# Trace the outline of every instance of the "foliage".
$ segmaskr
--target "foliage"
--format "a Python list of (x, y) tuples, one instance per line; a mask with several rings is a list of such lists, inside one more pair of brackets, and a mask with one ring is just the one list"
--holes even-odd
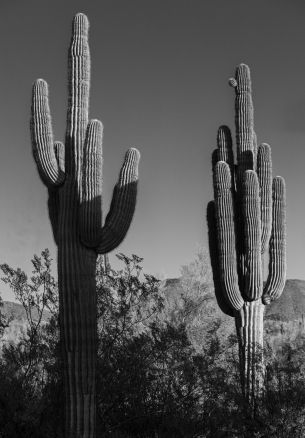
[[(270, 347), (265, 352), (266, 369), (264, 391), (258, 405), (255, 418), (248, 416), (240, 390), (236, 336), (220, 337), (222, 320), (215, 329), (212, 316), (217, 307), (210, 296), (212, 292), (205, 282), (208, 277), (201, 268), (204, 258), (199, 252), (197, 260), (183, 268), (179, 296), (169, 302), (166, 289), (155, 276), (144, 274), (140, 257), (117, 254), (124, 268), (114, 271), (101, 256), (97, 268), (98, 326), (98, 430), (100, 436), (120, 438), (141, 438), (190, 437), (194, 438), (241, 437), (250, 438), (277, 437), (302, 437), (305, 433), (305, 342), (301, 335), (294, 344), (284, 345), (280, 355), (275, 355)], [(51, 271), (51, 260), (47, 250), (33, 258), (33, 271), (30, 279), (20, 270), (1, 265), (4, 280), (9, 284), (24, 307), (28, 316), (28, 333), (17, 343), (4, 347), (0, 361), (0, 438), (34, 437), (61, 438), (62, 392), (58, 323), (57, 285)], [(47, 308), (51, 314), (46, 325), (41, 315)], [(209, 334), (200, 338), (200, 330)], [(194, 336), (194, 324), (198, 330)]]
[(3, 302), (2, 298), (0, 296), (0, 336), (2, 336), (5, 329), (5, 328), (9, 327), (10, 322), (12, 321), (12, 317), (10, 318), (8, 317), (2, 312)]
[[(13, 291), (17, 300), (21, 303), (25, 311), (27, 320), (27, 331), (17, 344), (11, 343), (3, 347), (1, 361), (1, 383), (8, 392), (1, 391), (0, 399), (1, 406), (4, 406), (3, 415), (8, 419), (2, 423), (3, 430), (0, 430), (4, 437), (28, 437), (40, 437), (43, 430), (45, 437), (54, 436), (54, 425), (60, 425), (60, 416), (55, 414), (56, 410), (55, 403), (61, 407), (61, 397), (56, 385), (60, 380), (59, 363), (59, 343), (57, 283), (51, 272), (51, 259), (48, 249), (41, 252), (41, 257), (34, 255), (32, 260), (33, 270), (30, 278), (20, 268), (14, 269), (5, 264), (0, 265), (2, 271), (4, 275), (2, 279)], [(43, 325), (43, 315), (48, 310), (50, 317), (48, 323)], [(52, 411), (53, 417), (48, 417)], [(47, 431), (52, 429), (52, 435)]]

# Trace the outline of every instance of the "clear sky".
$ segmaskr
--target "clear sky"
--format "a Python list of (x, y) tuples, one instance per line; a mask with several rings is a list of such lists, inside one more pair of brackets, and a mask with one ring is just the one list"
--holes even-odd
[[(56, 140), (64, 140), (67, 96), (67, 49), (69, 45), (72, 19), (76, 12), (84, 12), (90, 20), (91, 76), (90, 118), (99, 118), (104, 123), (104, 195), (105, 217), (125, 150), (132, 145), (138, 147), (141, 153), (139, 192), (135, 217), (126, 239), (116, 252), (133, 253), (143, 257), (146, 272), (171, 277), (179, 275), (181, 265), (191, 262), (199, 245), (207, 246), (206, 205), (212, 198), (211, 153), (215, 146), (218, 125), (227, 124), (234, 129), (234, 92), (228, 85), (228, 78), (234, 74), (235, 66), (242, 61), (251, 67), (255, 115), (255, 127), (259, 142), (267, 142), (272, 145), (274, 175), (283, 175), (287, 183), (288, 263), (288, 278), (304, 279), (305, 224), (305, 55), (305, 2), (300, 0), (228, 0), (51, 0), (0, 0), (0, 50), (1, 56), (0, 79), (0, 130), (1, 148), (0, 171), (0, 261), (29, 270), (31, 256), (48, 246), (55, 260), (56, 254), (47, 213), (47, 193), (39, 178), (32, 156), (29, 128), (31, 87), (35, 78), (44, 78), (49, 84), (53, 127)], [(13, 298), (4, 285), (0, 285), (4, 300)]]

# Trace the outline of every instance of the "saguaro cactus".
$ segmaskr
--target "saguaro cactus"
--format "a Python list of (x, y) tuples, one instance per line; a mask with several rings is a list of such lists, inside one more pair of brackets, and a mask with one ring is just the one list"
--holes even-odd
[(88, 21), (85, 15), (77, 14), (73, 20), (71, 45), (69, 51), (68, 98), (67, 124), (65, 145), (59, 142), (53, 142), (47, 83), (40, 78), (33, 85), (32, 102), (31, 131), (34, 157), (42, 180), (49, 190), (49, 214), (55, 240), (58, 247), (58, 274), (60, 305), (60, 323), (63, 365), (64, 370), (65, 410), (65, 437), (95, 437), (96, 409), (96, 392), (95, 388), (97, 343), (96, 326), (96, 288), (95, 275), (97, 255), (106, 253), (117, 247), (124, 238), (130, 225), (135, 208), (138, 173), (139, 152), (134, 147), (127, 151), (118, 182), (115, 187), (110, 210), (102, 227), (102, 124), (97, 120), (88, 121), (90, 77), (90, 58), (88, 42)]
[[(252, 407), (262, 387), (263, 367), (262, 355), (263, 341), (263, 321), (264, 307), (281, 294), (284, 288), (286, 271), (285, 236), (286, 232), (285, 213), (285, 181), (280, 177), (272, 178), (271, 150), (269, 145), (263, 143), (257, 149), (253, 118), (253, 110), (250, 71), (247, 65), (241, 64), (236, 69), (235, 79), (230, 79), (230, 83), (235, 89), (235, 115), (237, 154), (237, 165), (234, 164), (231, 133), (228, 127), (220, 126), (217, 139), (218, 147), (212, 155), (213, 168), (214, 200), (208, 206), (209, 242), (216, 296), (221, 309), (227, 314), (235, 318), (239, 347), (242, 390), (247, 401)], [(263, 272), (265, 251), (269, 246), (269, 271), (265, 283)]]

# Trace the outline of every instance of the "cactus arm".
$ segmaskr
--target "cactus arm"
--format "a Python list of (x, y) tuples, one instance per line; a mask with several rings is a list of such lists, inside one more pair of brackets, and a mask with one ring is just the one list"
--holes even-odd
[(230, 169), (231, 175), (232, 192), (236, 193), (235, 192), (235, 178), (234, 159), (232, 143), (232, 138), (230, 129), (227, 126), (223, 125), (218, 129), (217, 135), (218, 157), (218, 161), (224, 161), (228, 164)]
[(235, 88), (236, 97), (235, 98), (235, 119), (236, 133), (237, 155), (237, 161), (239, 165), (239, 172), (241, 176), (246, 169), (253, 169), (253, 163), (254, 159), (253, 154), (248, 152), (253, 152), (254, 142), (254, 117), (253, 113), (252, 90), (250, 74), (250, 70), (248, 66), (243, 63), (236, 67), (235, 78), (229, 80), (229, 84)]
[(217, 134), (217, 144), (218, 148), (217, 161), (223, 161), (228, 163), (231, 172), (234, 165), (234, 159), (232, 145), (232, 138), (230, 129), (227, 126), (223, 125), (219, 127)]
[(48, 207), (49, 217), (51, 224), (53, 236), (55, 242), (58, 246), (58, 225), (59, 203), (59, 196), (57, 188), (49, 188), (48, 191)]
[(95, 247), (102, 224), (102, 140), (103, 128), (102, 123), (97, 120), (92, 120), (88, 125), (85, 143), (83, 158), (82, 187), (82, 201), (80, 207), (80, 218), (79, 225), (80, 237), (83, 244), (88, 247)]
[(223, 292), (221, 283), (220, 279), (219, 264), (219, 256), (218, 251), (217, 232), (216, 224), (215, 207), (215, 201), (209, 201), (207, 208), (207, 216), (208, 232), (209, 250), (213, 279), (215, 294), (217, 302), (220, 308), (223, 312), (229, 316), (234, 317), (234, 312), (226, 300), (226, 296)]
[(237, 196), (236, 197), (236, 227), (238, 231), (237, 235), (238, 271), (241, 291), (245, 289), (245, 259), (244, 255), (245, 251), (244, 246), (244, 224), (242, 210), (242, 201), (241, 196), (245, 171), (249, 169), (254, 169), (254, 143), (255, 139), (254, 132), (254, 114), (252, 98), (252, 87), (251, 83), (250, 70), (246, 64), (241, 64), (236, 67), (235, 74), (235, 78), (229, 80), (229, 84), (235, 88), (235, 123), (237, 154), (237, 164), (235, 176)]
[(49, 104), (48, 99), (48, 87), (46, 82), (39, 78), (33, 85), (32, 95), (31, 118), (31, 127), (32, 147), (33, 153), (41, 179), (47, 187), (53, 187), (62, 185), (65, 179), (64, 166), (63, 164), (58, 162), (56, 156), (56, 147), (53, 142), (53, 137)]
[(77, 180), (79, 195), (81, 191), (81, 165), (84, 143), (88, 123), (90, 80), (90, 54), (88, 40), (89, 23), (87, 17), (83, 14), (77, 14), (74, 18), (72, 26), (72, 35), (68, 58), (68, 102), (67, 119), (66, 142), (70, 147), (66, 152), (69, 158), (67, 164), (69, 167), (68, 172), (75, 175)]
[(140, 156), (138, 149), (130, 148), (127, 152), (121, 169), (119, 179), (114, 189), (113, 195), (109, 212), (106, 218), (104, 226), (100, 231), (100, 236), (95, 249), (98, 254), (103, 254), (111, 251), (119, 245), (123, 241), (131, 223), (135, 209), (137, 192), (138, 172), (138, 167)]
[(274, 177), (272, 185), (272, 195), (273, 199), (272, 206), (272, 229), (269, 247), (269, 275), (264, 289), (263, 298), (263, 302), (267, 304), (272, 300), (277, 299), (281, 294), (285, 286), (286, 268), (286, 193), (285, 182), (282, 177)]
[(268, 245), (270, 237), (271, 232), (272, 216), (272, 172), (271, 149), (269, 145), (264, 143), (258, 147), (257, 162), (257, 174), (259, 182), (260, 187), (261, 207), (261, 253), (264, 254)]
[(130, 226), (134, 212), (136, 203), (138, 172), (138, 165), (140, 154), (136, 149), (132, 148), (126, 153), (125, 159), (120, 172), (119, 180), (114, 190), (111, 206), (103, 228), (101, 227), (102, 217), (101, 203), (102, 187), (102, 125), (100, 121), (93, 120), (88, 127), (84, 151), (83, 170), (82, 199), (80, 210), (80, 235), (83, 244), (88, 247), (95, 248), (98, 254), (104, 254), (116, 248), (124, 238)]
[[(54, 239), (57, 245), (58, 243), (58, 226), (59, 204), (59, 198), (58, 187), (48, 187), (48, 205), (49, 217), (51, 224)], [(54, 147), (55, 154), (59, 167), (64, 174), (65, 168), (65, 148), (62, 142), (55, 142)]]
[(65, 171), (65, 147), (63, 143), (59, 141), (56, 141), (54, 144), (54, 148), (55, 156), (60, 170), (64, 175)]
[(243, 208), (245, 251), (245, 287), (243, 292), (249, 301), (257, 300), (261, 295), (263, 282), (262, 275), (261, 252), (261, 234), (260, 207), (259, 184), (256, 173), (252, 170), (247, 170), (244, 175), (243, 192)]
[(231, 174), (228, 164), (223, 162), (218, 162), (214, 169), (214, 189), (217, 224), (218, 250), (219, 258), (219, 268), (221, 281), (223, 290), (226, 295), (226, 298), (232, 309), (238, 310), (242, 307), (244, 302), (239, 291), (236, 254), (235, 228), (234, 223), (234, 216), (233, 197), (231, 185)]
[(257, 136), (255, 131), (253, 131), (253, 170), (255, 170), (257, 166), (257, 159), (258, 151)]

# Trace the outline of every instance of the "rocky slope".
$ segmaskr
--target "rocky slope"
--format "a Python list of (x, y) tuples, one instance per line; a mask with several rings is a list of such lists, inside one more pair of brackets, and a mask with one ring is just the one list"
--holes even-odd
[[(273, 302), (266, 308), (264, 328), (265, 334), (265, 343), (271, 346), (273, 351), (277, 351), (287, 342), (294, 342), (305, 341), (305, 280), (287, 280), (283, 293), (279, 299)], [(200, 303), (200, 294), (193, 297), (198, 304), (196, 311), (188, 315), (188, 321), (189, 331), (192, 341), (195, 345), (199, 346), (203, 338), (208, 335), (207, 331), (208, 325), (213, 328), (212, 321), (214, 321), (215, 330), (220, 340), (227, 338), (230, 334), (235, 335), (235, 328), (234, 319), (223, 314), (219, 309), (214, 296), (213, 287), (205, 289), (206, 299)], [(178, 309), (180, 299), (180, 308), (183, 294), (183, 288), (179, 279), (168, 279), (165, 284), (165, 293), (168, 303), (178, 302)]]
[[(2, 314), (6, 315), (11, 321), (8, 328), (5, 329), (2, 338), (0, 338), (0, 350), (3, 344), (4, 345), (11, 342), (17, 342), (22, 336), (26, 334), (28, 325), (26, 312), (23, 306), (20, 303), (4, 301), (3, 303), (3, 307), (0, 309)], [(42, 318), (42, 323), (46, 323), (51, 315), (48, 311), (44, 311)], [(34, 308), (32, 315), (34, 321), (37, 321), (38, 315)]]
[[(189, 293), (185, 293), (180, 279), (169, 279), (164, 282), (163, 288), (165, 299), (164, 319), (169, 320), (174, 323), (178, 324), (182, 322), (186, 324), (190, 338), (195, 347), (200, 349), (205, 340), (216, 332), (220, 340), (227, 339), (230, 334), (235, 335), (235, 328), (234, 319), (223, 314), (218, 307), (214, 295), (212, 285), (208, 285), (203, 289), (193, 290)], [(271, 346), (273, 351), (279, 350), (286, 341), (293, 343), (305, 340), (305, 280), (287, 280), (284, 291), (281, 297), (266, 307), (265, 320), (265, 341)], [(5, 331), (0, 344), (14, 342), (27, 331), (27, 320), (25, 311), (19, 303), (5, 302), (1, 312), (13, 318), (9, 326)], [(45, 311), (42, 320), (46, 322), (51, 315)], [(35, 320), (35, 311), (33, 315)]]

